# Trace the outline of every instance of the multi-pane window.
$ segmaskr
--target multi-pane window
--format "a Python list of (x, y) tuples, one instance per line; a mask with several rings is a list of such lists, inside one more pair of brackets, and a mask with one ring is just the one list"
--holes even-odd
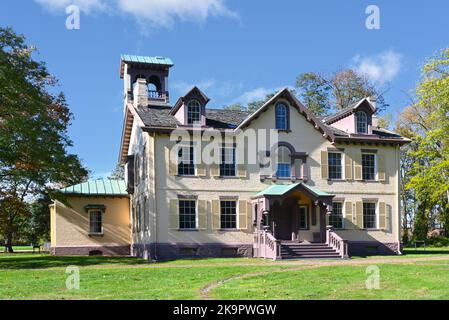
[(329, 224), (334, 228), (338, 229), (342, 229), (343, 227), (343, 210), (342, 212), (343, 203), (339, 202), (334, 202), (333, 205), (333, 210), (330, 216), (329, 217)]
[(220, 225), (221, 229), (233, 229), (237, 228), (237, 219), (236, 206), (237, 202), (233, 200), (227, 200), (223, 201), (220, 201)]
[(376, 203), (372, 202), (364, 202), (363, 205), (363, 228), (368, 229), (372, 229), (376, 228)]
[(196, 229), (196, 201), (194, 200), (179, 200), (179, 228), (182, 229)]
[(329, 180), (330, 179), (342, 179), (342, 154), (340, 153), (334, 152), (330, 152), (329, 151), (328, 156)]
[(359, 133), (367, 133), (367, 116), (365, 112), (361, 111), (360, 111), (356, 113), (356, 132)]
[(363, 180), (375, 180), (376, 173), (375, 170), (375, 163), (376, 155), (373, 153), (363, 153), (362, 156), (362, 176)]
[(282, 178), (291, 177), (291, 163), (290, 150), (286, 147), (283, 146), (279, 147), (277, 153), (278, 159), (276, 176)]
[(307, 207), (305, 206), (301, 206), (299, 209), (299, 229), (307, 229), (308, 227), (308, 220)]
[(220, 172), (220, 176), (227, 177), (236, 175), (236, 151), (235, 147), (231, 146), (225, 146), (221, 148), (221, 153)]
[(102, 211), (91, 211), (89, 212), (90, 232), (92, 234), (101, 234), (103, 233), (102, 218)]
[(288, 129), (287, 120), (288, 122), (287, 110), (287, 106), (283, 104), (278, 104), (276, 107), (276, 129), (281, 130), (286, 130)]
[(188, 124), (192, 124), (199, 123), (201, 118), (201, 107), (200, 103), (196, 100), (190, 100), (187, 105), (187, 122)]
[(194, 175), (195, 173), (194, 158), (194, 153), (193, 146), (180, 146), (178, 152), (178, 174), (181, 175)]

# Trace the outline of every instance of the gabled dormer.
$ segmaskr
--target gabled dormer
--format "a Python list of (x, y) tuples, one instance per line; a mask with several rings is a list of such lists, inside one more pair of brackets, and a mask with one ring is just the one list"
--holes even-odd
[(350, 134), (357, 135), (368, 135), (372, 134), (373, 124), (373, 116), (376, 111), (375, 101), (369, 98), (365, 98), (352, 105), (342, 110), (331, 116), (324, 118), (323, 121), (325, 124), (330, 125), (335, 128)]
[(206, 122), (206, 105), (210, 100), (200, 89), (195, 86), (184, 96), (179, 98), (171, 110), (169, 115), (173, 115), (178, 121), (181, 125), (186, 126), (191, 126), (196, 125), (205, 126)]

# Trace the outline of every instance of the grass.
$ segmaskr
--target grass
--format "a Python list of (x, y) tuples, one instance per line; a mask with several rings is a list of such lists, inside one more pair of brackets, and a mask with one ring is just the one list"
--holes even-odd
[(224, 284), (213, 291), (212, 297), (222, 299), (352, 299), (449, 299), (449, 260), (441, 265), (432, 266), (414, 265), (394, 265), (382, 264), (378, 265), (380, 273), (380, 289), (367, 290), (365, 282), (367, 278), (366, 271), (366, 266), (339, 266), (325, 267), (296, 271), (285, 271), (281, 273), (274, 273), (232, 281)]
[[(327, 262), (295, 261), (284, 261), (274, 262), (269, 260), (241, 258), (191, 259), (152, 263), (142, 259), (107, 257), (57, 257), (41, 254), (0, 254), (0, 299), (198, 299), (202, 297), (202, 288), (226, 279), (233, 280), (221, 284), (209, 292), (210, 296), (217, 299), (406, 299), (449, 299), (449, 256), (444, 259), (449, 253), (449, 249), (439, 249), (423, 251), (406, 250), (406, 255), (388, 258), (401, 263), (395, 265), (386, 263), (377, 262), (381, 273), (381, 290), (369, 290), (365, 289), (366, 265), (350, 265), (322, 266)], [(70, 265), (78, 266), (80, 271), (80, 290), (68, 290), (65, 283), (67, 278), (66, 269)], [(409, 262), (406, 257), (441, 257), (445, 260)], [(352, 259), (348, 262), (365, 263), (380, 257), (370, 257), (363, 259)]]

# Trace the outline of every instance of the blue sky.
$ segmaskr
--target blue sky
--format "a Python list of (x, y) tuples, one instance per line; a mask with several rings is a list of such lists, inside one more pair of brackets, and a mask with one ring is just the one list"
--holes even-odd
[[(420, 76), (420, 68), (424, 60), (449, 44), (447, 18), (449, 2), (444, 0), (413, 1), (397, 0), (393, 1), (319, 0), (310, 1), (286, 0), (270, 1), (202, 0), (28, 0), (26, 1), (0, 1), (0, 25), (13, 27), (39, 49), (38, 59), (45, 60), (49, 69), (60, 81), (60, 89), (66, 94), (68, 102), (75, 117), (69, 133), (74, 142), (71, 152), (78, 153), (85, 165), (92, 170), (95, 176), (107, 175), (117, 162), (122, 124), (122, 83), (119, 77), (119, 58), (122, 53), (171, 57), (175, 65), (171, 70), (169, 87), (172, 101), (196, 84), (211, 98), (210, 106), (217, 107), (237, 102), (245, 103), (281, 87), (294, 85), (297, 74), (310, 71), (327, 73), (346, 67), (352, 67), (367, 74), (382, 87), (389, 87), (386, 97), (391, 106), (388, 111), (394, 115), (409, 103), (407, 95), (412, 92)], [(65, 8), (74, 2), (81, 9), (79, 30), (67, 30)], [(380, 8), (380, 30), (370, 30), (365, 27), (366, 7), (373, 4)]]

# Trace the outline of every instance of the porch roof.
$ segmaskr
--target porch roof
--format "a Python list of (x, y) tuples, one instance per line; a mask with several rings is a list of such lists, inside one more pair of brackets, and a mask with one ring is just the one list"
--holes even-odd
[(328, 193), (320, 190), (318, 188), (310, 186), (302, 182), (290, 184), (275, 184), (270, 186), (264, 190), (256, 194), (253, 198), (267, 197), (271, 197), (282, 196), (286, 194), (292, 190), (297, 188), (300, 189), (304, 189), (309, 192), (316, 197), (333, 197), (334, 195)]

